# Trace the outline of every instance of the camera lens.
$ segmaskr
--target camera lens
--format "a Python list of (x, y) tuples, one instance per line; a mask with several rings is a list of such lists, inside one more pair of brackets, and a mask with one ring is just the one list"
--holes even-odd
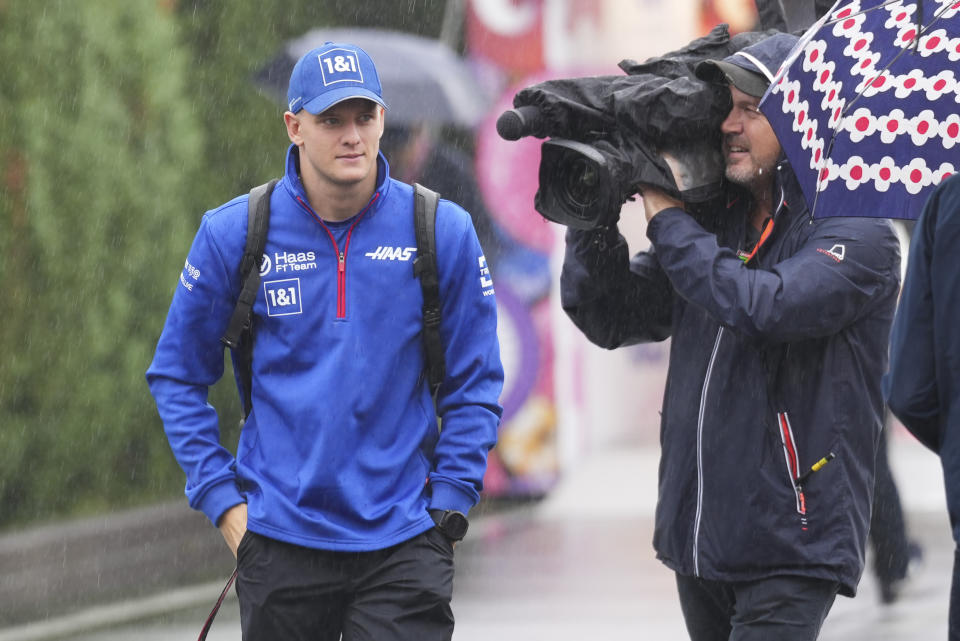
[(535, 199), (535, 208), (547, 219), (577, 229), (592, 229), (608, 220), (614, 219), (620, 208), (620, 201), (615, 202), (619, 189), (610, 168), (610, 158), (596, 148), (581, 142), (562, 139), (551, 139), (543, 143), (539, 173), (539, 186)]
[(589, 207), (595, 204), (599, 197), (598, 187), (600, 180), (598, 169), (595, 164), (588, 159), (581, 157), (577, 157), (565, 164), (561, 172), (560, 181), (564, 197), (572, 204), (579, 208)]

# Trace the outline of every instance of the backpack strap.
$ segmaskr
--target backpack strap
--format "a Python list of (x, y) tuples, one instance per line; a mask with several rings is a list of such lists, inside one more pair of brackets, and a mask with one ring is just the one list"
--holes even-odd
[(270, 196), (279, 179), (274, 179), (269, 182), (253, 188), (250, 192), (248, 203), (246, 243), (240, 266), (242, 285), (235, 308), (221, 342), (233, 351), (238, 370), (238, 374), (243, 390), (244, 417), (248, 416), (252, 408), (251, 369), (253, 340), (252, 329), (252, 309), (258, 293), (260, 282), (260, 270), (269, 227), (269, 212)]
[(431, 392), (435, 397), (445, 375), (445, 361), (443, 345), (440, 334), (441, 311), (435, 237), (436, 215), (439, 198), (439, 194), (419, 184), (414, 184), (414, 212), (417, 243), (417, 257), (413, 263), (414, 274), (420, 281), (423, 297), (423, 314), (424, 324), (423, 331), (427, 376)]

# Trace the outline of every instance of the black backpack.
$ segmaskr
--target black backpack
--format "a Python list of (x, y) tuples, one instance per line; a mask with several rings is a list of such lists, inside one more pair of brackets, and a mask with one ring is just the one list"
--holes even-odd
[[(235, 308), (221, 342), (232, 350), (239, 383), (242, 391), (243, 415), (245, 420), (252, 409), (252, 393), (251, 389), (253, 336), (252, 310), (260, 284), (260, 272), (269, 226), (269, 200), (278, 178), (250, 190), (248, 206), (248, 224), (245, 247), (240, 266), (242, 286)], [(445, 371), (444, 350), (439, 330), (441, 314), (435, 239), (435, 223), (439, 194), (418, 184), (414, 184), (414, 212), (417, 247), (417, 256), (413, 264), (413, 276), (419, 279), (423, 295), (423, 332), (427, 380), (434, 399), (444, 377)]]

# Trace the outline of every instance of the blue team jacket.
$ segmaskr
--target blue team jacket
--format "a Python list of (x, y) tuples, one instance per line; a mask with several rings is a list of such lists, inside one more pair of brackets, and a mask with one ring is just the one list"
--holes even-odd
[(446, 369), (435, 412), (424, 374), (421, 287), (412, 270), (416, 255), (412, 187), (389, 178), (387, 161), (379, 156), (377, 189), (367, 207), (342, 223), (322, 222), (309, 205), (296, 168), (296, 147), (290, 146), (284, 176), (271, 195), (271, 218), (259, 293), (254, 307), (253, 410), (242, 430), (236, 457), (220, 443), (217, 413), (207, 402), (207, 389), (223, 374), (223, 335), (240, 288), (239, 264), (245, 243), (248, 197), (243, 195), (205, 214), (186, 261), (147, 378), (174, 454), (186, 473), (188, 502), (215, 522), (226, 509), (244, 500), (248, 505), (248, 528), (256, 533), (307, 547), (345, 551), (383, 549), (433, 527), (427, 509), (454, 509), (466, 512), (478, 501), (488, 452), (496, 440), (503, 375), (496, 330), (497, 318), (493, 284), (469, 215), (457, 205), (441, 199), (437, 215), (436, 238)]
[[(614, 229), (606, 233), (569, 232), (561, 283), (562, 306), (591, 341), (608, 348), (671, 337), (671, 350), (661, 418), (661, 456), (654, 542), (659, 559), (678, 573), (720, 581), (743, 581), (790, 574), (838, 581), (844, 594), (853, 594), (862, 571), (873, 488), (874, 459), (883, 416), (880, 382), (886, 363), (886, 347), (899, 285), (899, 245), (888, 220), (863, 218), (812, 219), (786, 162), (779, 168), (774, 232), (748, 264), (737, 257), (744, 237), (745, 209), (738, 201), (700, 217), (708, 229), (681, 209), (668, 209), (653, 218), (647, 230), (653, 249), (629, 258), (626, 244)], [(837, 458), (798, 487), (797, 478), (831, 451)]]

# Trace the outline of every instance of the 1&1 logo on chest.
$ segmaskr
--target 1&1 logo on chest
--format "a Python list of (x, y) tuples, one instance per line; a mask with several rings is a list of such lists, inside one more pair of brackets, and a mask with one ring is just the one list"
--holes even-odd
[(299, 278), (263, 282), (268, 317), (302, 314), (302, 306), (300, 282)]

